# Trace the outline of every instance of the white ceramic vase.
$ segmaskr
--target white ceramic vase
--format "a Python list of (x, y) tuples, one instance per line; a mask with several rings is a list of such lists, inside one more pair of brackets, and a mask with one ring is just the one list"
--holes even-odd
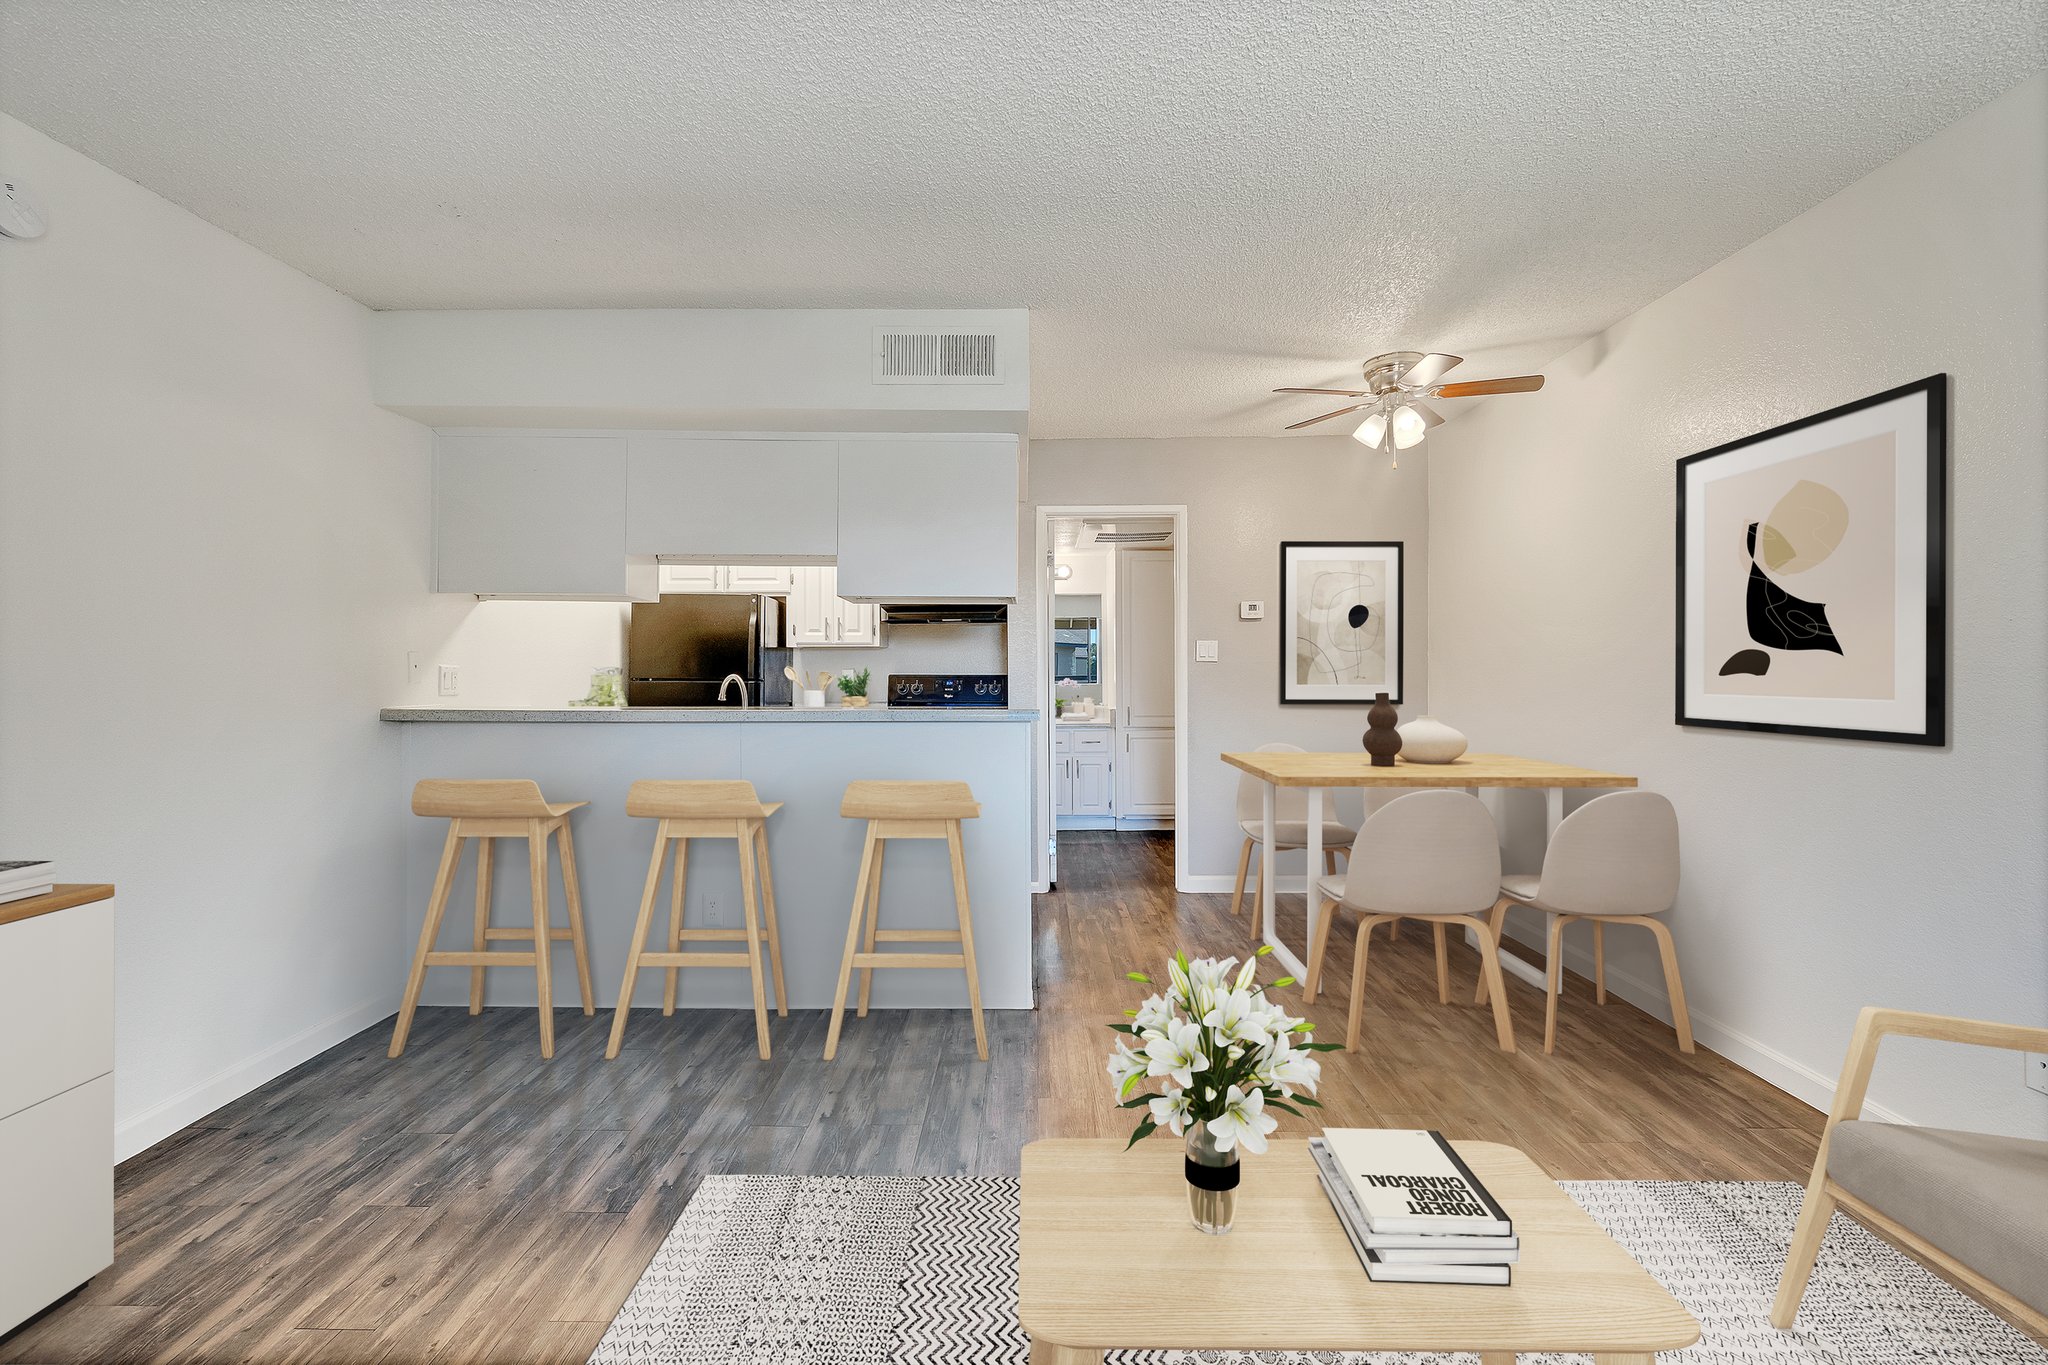
[(1402, 741), (1399, 755), (1407, 761), (1415, 763), (1451, 763), (1467, 751), (1467, 738), (1463, 733), (1429, 715), (1425, 715), (1397, 727)]

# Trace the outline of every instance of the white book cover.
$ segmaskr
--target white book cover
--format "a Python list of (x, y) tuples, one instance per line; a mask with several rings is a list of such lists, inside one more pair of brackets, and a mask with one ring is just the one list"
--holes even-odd
[(1445, 1283), (1504, 1286), (1511, 1283), (1511, 1270), (1508, 1264), (1391, 1263), (1365, 1246), (1362, 1233), (1354, 1221), (1357, 1209), (1345, 1187), (1346, 1178), (1325, 1154), (1318, 1158), (1318, 1180), (1331, 1203), (1340, 1225), (1369, 1278), (1376, 1282)]
[(12, 902), (50, 893), (54, 890), (54, 884), (42, 884), (16, 887), (0, 888), (0, 904)]
[(1507, 1236), (1514, 1232), (1508, 1216), (1448, 1143), (1434, 1130), (1329, 1128), (1321, 1138), (1343, 1174), (1369, 1233)]
[(56, 874), (56, 865), (51, 860), (0, 860), (0, 892), (27, 886), (39, 886), (56, 883), (59, 879)]
[(1368, 1236), (1368, 1248), (1376, 1258), (1387, 1264), (1510, 1265), (1518, 1262), (1519, 1250), (1512, 1248), (1381, 1248), (1372, 1246)]
[(1518, 1250), (1520, 1240), (1515, 1236), (1477, 1236), (1368, 1233), (1363, 1234), (1367, 1247), (1375, 1251), (1431, 1249), (1512, 1253)]

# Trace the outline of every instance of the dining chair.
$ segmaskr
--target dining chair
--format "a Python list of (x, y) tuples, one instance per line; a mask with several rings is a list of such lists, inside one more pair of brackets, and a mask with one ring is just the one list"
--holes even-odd
[[(1263, 837), (1264, 782), (1247, 773), (1240, 776), (1236, 801), (1236, 816), (1244, 834), (1231, 905), (1232, 916), (1239, 914), (1246, 898), (1247, 880), (1255, 864), (1254, 854)], [(1305, 850), (1307, 846), (1307, 795), (1304, 789), (1280, 788), (1276, 791), (1275, 852)], [(1337, 855), (1342, 852), (1347, 858), (1357, 830), (1344, 822), (1326, 817), (1323, 822), (1324, 872), (1335, 873)], [(1307, 751), (1291, 743), (1277, 742), (1260, 745), (1254, 753), (1299, 753)], [(1257, 923), (1258, 883), (1252, 884), (1254, 939), (1263, 936), (1263, 927)]]
[[(1666, 797), (1650, 791), (1632, 790), (1601, 795), (1564, 818), (1550, 839), (1540, 875), (1512, 875), (1501, 878), (1500, 898), (1490, 919), (1490, 936), (1498, 944), (1508, 907), (1519, 904), (1543, 911), (1547, 915), (1545, 1053), (1554, 1051), (1558, 1002), (1562, 986), (1563, 929), (1581, 918), (1594, 926), (1596, 1001), (1605, 1004), (1604, 929), (1607, 924), (1629, 924), (1649, 929), (1657, 941), (1680, 1050), (1691, 1055), (1695, 1047), (1673, 940), (1667, 926), (1657, 918), (1673, 906), (1679, 883), (1679, 829), (1674, 807)], [(1488, 983), (1482, 979), (1474, 1000), (1483, 1003), (1487, 997)]]
[(1484, 918), (1498, 902), (1501, 881), (1498, 836), (1492, 817), (1476, 796), (1460, 791), (1428, 790), (1401, 795), (1368, 816), (1358, 832), (1344, 875), (1327, 874), (1316, 882), (1321, 905), (1305, 989), (1306, 999), (1313, 1002), (1320, 987), (1332, 926), (1340, 907), (1359, 915), (1350, 997), (1346, 1047), (1355, 1051), (1359, 1044), (1370, 931), (1379, 922), (1409, 917), (1430, 922), (1434, 930), (1440, 1003), (1450, 1003), (1446, 931), (1456, 925), (1474, 930), (1482, 958), (1482, 981), (1491, 984), (1497, 1042), (1503, 1051), (1514, 1052), (1512, 1025), (1504, 996), (1496, 939)]

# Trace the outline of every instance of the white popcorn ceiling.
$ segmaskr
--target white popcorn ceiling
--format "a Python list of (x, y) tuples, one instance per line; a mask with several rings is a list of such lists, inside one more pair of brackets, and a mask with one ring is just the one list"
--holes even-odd
[(1460, 378), (1532, 368), (1666, 292), (2018, 82), (2048, 61), (2043, 0), (1811, 0), (1288, 3), (1229, 0), (1144, 5), (1006, 0), (683, 4), (627, 0), (0, 0), (0, 107), (371, 307), (1030, 307), (1034, 437), (1262, 433), (1322, 409), (1264, 393), (1277, 384), (1343, 384), (1367, 354), (1399, 348), (1451, 350), (1471, 357)]

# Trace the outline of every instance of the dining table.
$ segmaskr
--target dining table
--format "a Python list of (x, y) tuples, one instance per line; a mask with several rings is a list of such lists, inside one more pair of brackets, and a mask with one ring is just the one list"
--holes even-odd
[[(1223, 761), (1261, 781), (1263, 790), (1258, 913), (1263, 941), (1294, 976), (1305, 979), (1308, 970), (1304, 958), (1316, 935), (1320, 898), (1314, 893), (1315, 877), (1324, 864), (1323, 831), (1326, 792), (1339, 789), (1395, 791), (1434, 789), (1466, 790), (1477, 797), (1481, 790), (1534, 789), (1545, 793), (1545, 843), (1564, 817), (1564, 793), (1569, 790), (1635, 788), (1636, 777), (1512, 755), (1468, 753), (1448, 763), (1422, 763), (1399, 758), (1390, 766), (1377, 766), (1366, 752), (1258, 751), (1221, 754)], [(1306, 791), (1307, 938), (1300, 955), (1283, 942), (1278, 933), (1275, 828), (1278, 792), (1282, 787)], [(1504, 949), (1499, 955), (1502, 968), (1540, 987), (1546, 983), (1543, 970)]]

